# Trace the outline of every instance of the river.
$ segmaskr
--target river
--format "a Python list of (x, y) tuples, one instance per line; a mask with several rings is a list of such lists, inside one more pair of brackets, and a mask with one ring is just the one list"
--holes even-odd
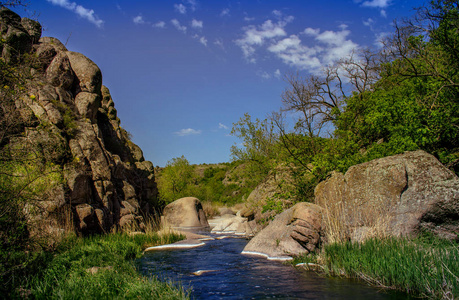
[(262, 257), (244, 255), (240, 254), (248, 241), (242, 238), (228, 238), (207, 241), (205, 246), (189, 249), (159, 250), (147, 252), (138, 262), (139, 269), (142, 274), (148, 276), (155, 276), (164, 281), (180, 284), (189, 291), (192, 299), (350, 299), (369, 299), (373, 300), (386, 299), (407, 299), (408, 295), (395, 292), (387, 292), (360, 282), (344, 279), (324, 277), (312, 272), (305, 271), (280, 262), (270, 261)]

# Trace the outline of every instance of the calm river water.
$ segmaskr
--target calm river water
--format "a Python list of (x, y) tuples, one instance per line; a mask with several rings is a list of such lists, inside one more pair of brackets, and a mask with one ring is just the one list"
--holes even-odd
[[(218, 240), (206, 241), (206, 246), (190, 249), (153, 251), (147, 252), (139, 262), (139, 269), (142, 274), (149, 276), (156, 276), (162, 280), (170, 282), (179, 283), (191, 292), (191, 299), (347, 299), (351, 300), (360, 299), (370, 300), (387, 299), (407, 299), (407, 295), (393, 292), (388, 293), (362, 283), (344, 279), (328, 278), (287, 265), (280, 262), (273, 262), (261, 257), (242, 255), (241, 253), (248, 240), (239, 238), (229, 238)], [(192, 274), (201, 270), (210, 271), (198, 275)]]

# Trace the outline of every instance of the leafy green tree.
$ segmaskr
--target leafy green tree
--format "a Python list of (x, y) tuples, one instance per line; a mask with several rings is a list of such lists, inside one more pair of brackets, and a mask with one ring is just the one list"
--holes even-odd
[(233, 161), (239, 160), (248, 164), (248, 175), (255, 181), (260, 181), (272, 170), (273, 164), (278, 154), (278, 136), (275, 131), (275, 127), (273, 122), (267, 119), (263, 120), (257, 118), (254, 122), (248, 113), (245, 113), (243, 117), (236, 123), (233, 124), (231, 134), (242, 140), (242, 147), (238, 147), (235, 145), (231, 147), (231, 153)]
[(166, 167), (162, 170), (158, 179), (158, 185), (160, 197), (164, 202), (168, 203), (185, 196), (193, 196), (187, 194), (191, 185), (195, 183), (194, 167), (190, 165), (187, 159), (183, 155), (180, 157), (174, 158), (166, 164)]
[(348, 143), (354, 143), (363, 150), (360, 160), (368, 160), (409, 150), (423, 149), (435, 155), (445, 163), (457, 162), (459, 117), (458, 105), (459, 85), (457, 62), (459, 34), (459, 18), (457, 1), (438, 0), (418, 9), (418, 13), (414, 18), (397, 25), (394, 35), (385, 42), (386, 46), (381, 53), (385, 60), (381, 67), (380, 79), (374, 84), (372, 90), (364, 93), (356, 93), (351, 97), (347, 98), (344, 110), (336, 120), (336, 137), (348, 139)]

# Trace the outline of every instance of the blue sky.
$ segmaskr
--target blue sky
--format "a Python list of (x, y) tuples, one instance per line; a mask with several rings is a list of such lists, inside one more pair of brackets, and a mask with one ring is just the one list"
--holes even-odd
[(421, 0), (287, 0), (232, 1), (224, 0), (146, 0), (142, 1), (128, 0), (31, 0), (27, 10), (15, 9), (21, 16), (31, 16), (41, 22), (44, 29), (43, 36), (53, 36), (62, 41), (69, 50), (80, 52), (94, 61), (102, 70), (104, 85), (110, 89), (123, 127), (133, 135), (133, 141), (142, 148), (145, 158), (162, 167), (171, 159), (183, 155), (193, 164), (226, 162), (230, 160), (230, 147), (239, 141), (229, 134), (234, 123), (247, 112), (254, 118), (264, 119), (271, 112), (281, 108), (281, 92), (288, 87), (283, 78), (287, 73), (298, 72), (302, 75), (317, 74), (321, 68), (361, 47), (377, 47), (379, 38), (391, 32), (394, 19), (412, 15), (412, 8), (423, 4)]

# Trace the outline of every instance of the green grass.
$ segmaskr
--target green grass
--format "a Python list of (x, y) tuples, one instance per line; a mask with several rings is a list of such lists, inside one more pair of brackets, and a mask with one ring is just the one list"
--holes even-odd
[(319, 262), (328, 274), (359, 278), (376, 285), (399, 290), (417, 296), (433, 298), (455, 299), (459, 297), (459, 244), (439, 239), (429, 236), (424, 236), (412, 240), (392, 238), (382, 239), (371, 239), (361, 244), (348, 242), (347, 243), (326, 245), (322, 253), (297, 259), (294, 263), (305, 262)]
[(21, 289), (16, 289), (10, 297), (20, 297), (20, 293), (27, 294), (36, 299), (167, 299), (184, 299), (188, 297), (186, 292), (156, 279), (141, 276), (135, 268), (134, 259), (141, 257), (144, 247), (178, 241), (181, 237), (172, 234), (166, 238), (162, 238), (157, 235), (140, 235), (130, 236), (126, 234), (113, 234), (83, 238), (70, 238), (61, 244), (57, 250), (51, 255), (42, 255), (46, 261), (45, 266), (34, 275), (29, 277), (23, 284)]

